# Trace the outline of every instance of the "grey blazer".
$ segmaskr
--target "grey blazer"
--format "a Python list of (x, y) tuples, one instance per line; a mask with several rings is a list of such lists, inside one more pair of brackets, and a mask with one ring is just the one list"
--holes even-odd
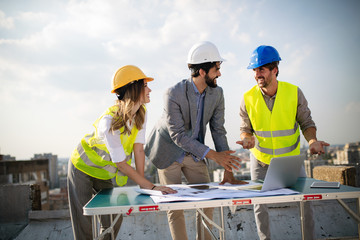
[[(166, 91), (164, 97), (164, 110), (162, 116), (152, 130), (147, 140), (145, 148), (145, 154), (153, 163), (157, 168), (162, 169), (167, 168), (181, 156), (183, 152), (189, 152), (201, 159), (208, 147), (197, 140), (195, 136), (192, 136), (196, 125), (197, 102), (194, 88), (190, 79), (186, 79), (181, 81)], [(199, 132), (205, 140), (206, 126), (210, 122), (210, 128), (216, 151), (222, 151), (229, 150), (226, 135), (226, 131), (224, 127), (224, 98), (222, 88), (218, 87), (215, 88), (207, 87), (204, 100), (203, 123), (203, 132)]]

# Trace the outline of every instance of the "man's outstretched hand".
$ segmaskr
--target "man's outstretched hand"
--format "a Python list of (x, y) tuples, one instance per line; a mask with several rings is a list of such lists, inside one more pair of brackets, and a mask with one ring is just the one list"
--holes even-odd
[(233, 168), (236, 169), (240, 169), (241, 165), (240, 164), (241, 159), (238, 157), (233, 155), (231, 155), (235, 153), (235, 151), (229, 150), (227, 151), (217, 152), (213, 150), (210, 150), (206, 156), (208, 158), (214, 161), (218, 164), (222, 166), (227, 171), (231, 172)]
[(224, 173), (224, 177), (221, 183), (220, 184), (220, 185), (224, 185), (227, 182), (231, 184), (237, 184), (239, 185), (248, 184), (248, 182), (240, 180), (238, 180), (234, 177), (232, 172), (226, 171)]

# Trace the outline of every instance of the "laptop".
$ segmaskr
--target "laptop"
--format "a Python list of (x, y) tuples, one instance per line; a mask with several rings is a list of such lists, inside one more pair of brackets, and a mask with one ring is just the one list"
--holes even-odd
[(296, 155), (292, 156), (278, 157), (272, 158), (265, 177), (262, 187), (260, 191), (267, 191), (290, 187), (294, 185), (297, 181), (298, 177), (307, 177), (302, 174), (306, 171), (301, 171), (303, 167), (303, 163), (306, 155)]

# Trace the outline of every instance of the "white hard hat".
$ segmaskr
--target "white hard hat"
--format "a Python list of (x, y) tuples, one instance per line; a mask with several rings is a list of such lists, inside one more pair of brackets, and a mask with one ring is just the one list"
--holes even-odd
[(188, 54), (187, 63), (190, 64), (199, 64), (209, 62), (219, 62), (226, 61), (220, 55), (218, 50), (216, 46), (212, 43), (208, 41), (201, 41), (192, 46)]

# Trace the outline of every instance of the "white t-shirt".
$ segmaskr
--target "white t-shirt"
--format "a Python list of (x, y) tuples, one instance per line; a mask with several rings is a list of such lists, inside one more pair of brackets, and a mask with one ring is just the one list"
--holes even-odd
[[(111, 124), (113, 117), (110, 115), (106, 115), (102, 117), (102, 118), (99, 122), (98, 129), (98, 133), (100, 138), (104, 139), (105, 144), (110, 154), (112, 162), (116, 163), (124, 161), (126, 159), (126, 155), (124, 151), (124, 149), (120, 140), (120, 131), (118, 130), (114, 131), (116, 132), (109, 131), (111, 126)], [(145, 136), (147, 116), (147, 113), (145, 113), (145, 119), (141, 130), (139, 130), (137, 135), (136, 138), (135, 143), (138, 143), (145, 144)], [(133, 124), (129, 125), (129, 123), (127, 123), (130, 129), (132, 129), (133, 128)]]

